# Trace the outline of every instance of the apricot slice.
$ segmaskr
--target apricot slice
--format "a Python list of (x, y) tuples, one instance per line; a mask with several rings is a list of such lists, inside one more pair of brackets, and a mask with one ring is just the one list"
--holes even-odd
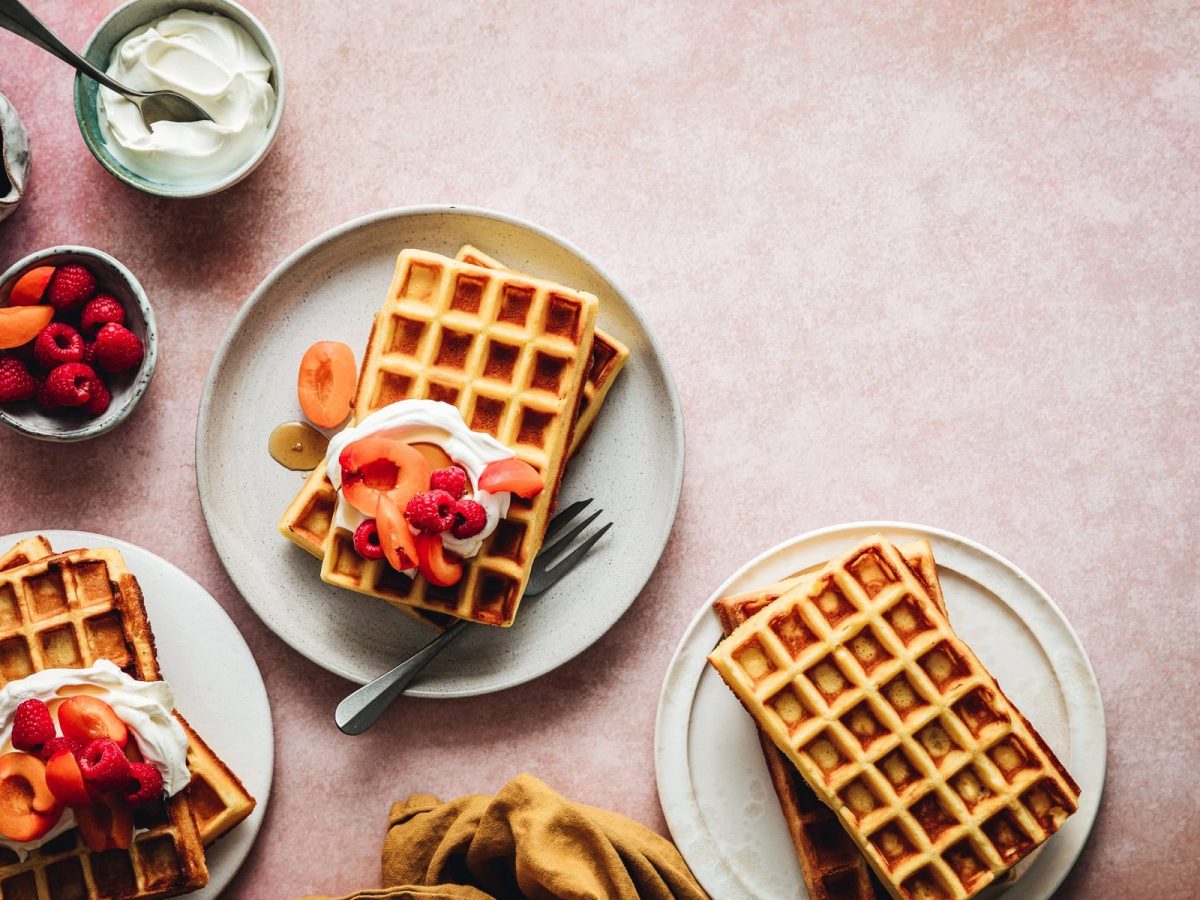
[(77, 824), (89, 848), (94, 852), (100, 852), (111, 849), (128, 849), (132, 842), (134, 826), (132, 812), (129, 806), (120, 799), (107, 795), (103, 795), (96, 798), (92, 805), (74, 809)]
[(343, 422), (349, 413), (357, 382), (357, 373), (353, 350), (343, 342), (321, 341), (314, 344), (305, 352), (300, 365), (298, 379), (298, 394), (300, 405), (306, 417), (319, 427), (331, 428)]
[(350, 443), (338, 458), (342, 469), (342, 491), (346, 501), (368, 517), (377, 517), (379, 497), (388, 494), (398, 506), (403, 507), (415, 494), (428, 488), (430, 475), (429, 464), (420, 452), (403, 442), (378, 436), (372, 436)]
[(440, 587), (447, 587), (458, 583), (462, 577), (462, 566), (461, 561), (449, 559), (440, 535), (418, 533), (416, 539), (419, 571), (430, 583)]
[(0, 756), (0, 834), (12, 841), (21, 842), (33, 841), (47, 833), (59, 821), (63, 805), (47, 785), (45, 764), (38, 758), (24, 752), (10, 752)]
[(0, 309), (0, 350), (18, 347), (34, 339), (38, 334), (52, 319), (55, 311), (53, 307), (46, 305), (37, 306), (13, 306)]
[(380, 543), (383, 547), (385, 559), (398, 572), (418, 567), (418, 551), (414, 536), (399, 505), (387, 494), (380, 495), (377, 505), (376, 529)]
[(93, 800), (86, 787), (80, 767), (73, 753), (69, 750), (60, 750), (46, 764), (46, 783), (51, 791), (61, 803), (71, 807), (88, 806), (92, 804)]
[(9, 299), (9, 306), (26, 306), (40, 304), (49, 282), (56, 269), (52, 266), (44, 266), (32, 269), (22, 275), (16, 282), (10, 292)]
[(95, 697), (83, 695), (69, 697), (58, 709), (58, 721), (64, 737), (77, 741), (86, 746), (94, 740), (108, 738), (124, 748), (128, 739), (128, 730), (125, 724), (107, 703)]
[(514, 458), (491, 462), (484, 470), (478, 482), (479, 489), (493, 494), (506, 491), (511, 492), (525, 499), (533, 498), (543, 490), (544, 482), (540, 474), (530, 465)]

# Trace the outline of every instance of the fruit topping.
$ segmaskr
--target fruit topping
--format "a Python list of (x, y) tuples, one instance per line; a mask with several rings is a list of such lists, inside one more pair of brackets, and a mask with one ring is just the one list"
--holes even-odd
[(83, 777), (86, 782), (101, 791), (121, 791), (126, 785), (130, 776), (130, 763), (120, 746), (113, 739), (101, 738), (92, 741), (79, 755), (78, 760)]
[(91, 806), (86, 806), (75, 809), (76, 822), (90, 849), (96, 853), (113, 849), (128, 849), (132, 841), (134, 826), (132, 813), (128, 805), (122, 800), (116, 797), (100, 795)]
[(383, 558), (384, 552), (379, 536), (375, 519), (367, 518), (356, 529), (353, 536), (353, 545), (357, 553), (365, 559), (374, 560)]
[(102, 414), (107, 410), (111, 402), (111, 394), (105, 382), (97, 375), (93, 380), (88, 401), (84, 404), (83, 408), (86, 413), (94, 417)]
[(441, 490), (447, 492), (456, 500), (462, 497), (466, 492), (468, 481), (466, 471), (457, 465), (435, 471), (430, 475), (430, 488), (434, 490)]
[(540, 474), (530, 465), (514, 458), (491, 462), (485, 469), (478, 482), (478, 488), (493, 494), (506, 491), (511, 492), (524, 499), (529, 499), (540, 493), (545, 486)]
[(47, 376), (44, 391), (47, 400), (54, 407), (76, 407), (86, 405), (91, 399), (97, 377), (95, 371), (90, 367), (81, 363), (65, 363), (54, 368)]
[(437, 535), (422, 533), (416, 536), (419, 572), (433, 585), (443, 587), (451, 586), (459, 582), (462, 576), (462, 564), (457, 559), (451, 560), (444, 548), (441, 538)]
[(487, 524), (487, 514), (485, 508), (476, 501), (469, 499), (461, 499), (456, 502), (454, 510), (454, 524), (451, 530), (455, 538), (464, 539), (473, 537), (481, 532)]
[(449, 530), (455, 523), (455, 498), (443, 490), (432, 490), (417, 494), (407, 502), (405, 516), (412, 527), (427, 534), (440, 534)]
[(143, 762), (135, 762), (130, 764), (130, 781), (124, 789), (124, 799), (132, 808), (142, 806), (160, 797), (163, 792), (163, 779), (160, 773), (153, 765)]
[(79, 753), (86, 744), (60, 736), (55, 736), (46, 740), (42, 746), (38, 756), (44, 761), (48, 761), (60, 751), (67, 751), (73, 753)]
[(77, 757), (68, 749), (61, 749), (50, 757), (46, 765), (46, 783), (61, 803), (71, 807), (90, 806), (94, 801), (88, 790)]
[(45, 764), (36, 757), (24, 752), (10, 752), (0, 756), (0, 834), (12, 841), (21, 842), (33, 841), (47, 833), (58, 821), (62, 812), (62, 804), (47, 785)]
[(346, 344), (333, 341), (321, 341), (314, 344), (305, 352), (300, 365), (298, 380), (298, 398), (305, 416), (317, 426), (331, 428), (341, 423), (349, 413), (357, 382), (357, 372), (353, 352)]
[(17, 306), (0, 308), (0, 349), (8, 349), (15, 348), (32, 341), (53, 318), (54, 309), (48, 306)]
[(37, 390), (37, 383), (23, 362), (13, 357), (0, 358), (0, 403), (26, 400), (32, 398)]
[(97, 365), (103, 370), (110, 373), (117, 373), (134, 367), (140, 364), (144, 355), (144, 348), (141, 339), (122, 325), (110, 322), (102, 326), (95, 336), (95, 350)]
[(36, 305), (42, 302), (48, 284), (55, 271), (53, 266), (44, 266), (32, 269), (21, 276), (15, 283), (10, 292), (8, 302), (10, 306), (17, 306)]
[(108, 704), (98, 698), (86, 695), (69, 697), (59, 708), (58, 717), (60, 728), (64, 737), (77, 742), (86, 747), (96, 740), (106, 738), (112, 740), (120, 747), (126, 746), (128, 739), (128, 730), (125, 724)]
[(19, 704), (14, 715), (11, 739), (14, 749), (35, 754), (47, 740), (56, 736), (56, 730), (47, 705), (39, 699), (28, 699)]
[(125, 320), (125, 311), (121, 303), (110, 294), (102, 293), (97, 295), (87, 303), (82, 312), (80, 322), (80, 326), (83, 332), (94, 337), (99, 328), (108, 323), (123, 325)]
[(72, 327), (62, 322), (51, 322), (36, 337), (33, 350), (36, 361), (44, 368), (48, 370), (65, 363), (81, 362), (84, 356), (85, 344), (83, 337)]
[(90, 298), (96, 290), (96, 279), (89, 269), (79, 264), (66, 264), (56, 270), (49, 282), (45, 297), (49, 304), (56, 309), (63, 310), (76, 305)]
[(412, 532), (398, 505), (389, 495), (379, 495), (376, 522), (378, 537), (388, 563), (398, 572), (418, 567), (418, 556), (417, 545)]
[(429, 481), (429, 468), (422, 453), (399, 441), (373, 436), (350, 443), (342, 452), (339, 459), (342, 471), (342, 491), (346, 501), (365, 515), (377, 517), (378, 502), (381, 495), (389, 494), (398, 507), (403, 508), (414, 495), (423, 490)]

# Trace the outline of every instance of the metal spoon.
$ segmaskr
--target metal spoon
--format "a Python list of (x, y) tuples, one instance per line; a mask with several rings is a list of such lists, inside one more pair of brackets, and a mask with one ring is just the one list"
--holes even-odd
[(140, 91), (126, 87), (115, 81), (66, 45), (19, 0), (0, 0), (0, 26), (39, 46), (101, 84), (122, 95), (137, 105), (147, 128), (159, 121), (189, 122), (194, 121), (212, 121), (212, 117), (190, 99), (174, 91)]

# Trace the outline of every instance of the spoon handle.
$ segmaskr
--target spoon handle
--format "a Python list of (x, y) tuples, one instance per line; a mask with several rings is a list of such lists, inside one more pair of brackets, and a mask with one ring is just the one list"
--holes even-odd
[(335, 709), (335, 722), (342, 732), (349, 735), (361, 734), (371, 727), (393, 701), (416, 677), (468, 624), (465, 620), (460, 620), (449, 627), (420, 650), (388, 672), (347, 696)]
[(107, 87), (122, 94), (141, 94), (125, 87), (112, 80), (103, 72), (70, 48), (46, 26), (19, 0), (0, 0), (0, 28), (4, 28), (42, 48)]

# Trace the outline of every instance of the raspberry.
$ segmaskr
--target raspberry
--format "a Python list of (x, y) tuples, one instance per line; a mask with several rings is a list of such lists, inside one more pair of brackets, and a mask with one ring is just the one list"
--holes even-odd
[(84, 352), (81, 361), (84, 364), (95, 368), (96, 364), (96, 343), (93, 341), (89, 342), (85, 342)]
[(89, 402), (97, 376), (92, 368), (81, 363), (66, 363), (55, 368), (48, 374), (41, 394), (45, 396), (50, 408), (57, 407), (79, 407)]
[(13, 747), (18, 750), (33, 753), (40, 749), (45, 743), (56, 736), (55, 726), (47, 706), (42, 700), (30, 699), (20, 703), (15, 711), (11, 738)]
[(134, 367), (142, 361), (144, 350), (141, 340), (122, 325), (110, 322), (102, 326), (96, 336), (95, 343), (96, 360), (100, 368), (112, 374)]
[(104, 413), (108, 408), (111, 402), (111, 394), (106, 384), (99, 375), (95, 375), (90, 388), (90, 396), (83, 408), (88, 415), (95, 417)]
[(447, 492), (456, 500), (462, 497), (466, 490), (467, 484), (467, 474), (461, 467), (453, 466), (439, 470), (433, 472), (430, 479), (430, 486), (432, 490), (441, 490)]
[(0, 403), (27, 400), (34, 396), (37, 390), (37, 383), (23, 362), (13, 357), (0, 358)]
[(405, 516), (413, 527), (428, 534), (440, 534), (450, 529), (455, 523), (454, 507), (457, 500), (444, 490), (432, 490), (415, 495), (408, 503), (405, 510)]
[(135, 762), (129, 765), (129, 782), (124, 789), (124, 796), (127, 803), (134, 808), (139, 807), (159, 798), (163, 791), (163, 779), (160, 773), (153, 765), (143, 762)]
[(82, 744), (78, 741), (61, 736), (55, 736), (46, 740), (42, 746), (39, 754), (43, 761), (47, 761), (58, 752), (65, 750), (77, 754), (84, 749)]
[(126, 787), (130, 778), (130, 764), (119, 745), (110, 739), (104, 738), (94, 740), (77, 756), (83, 779), (102, 791), (121, 791)]
[(64, 363), (79, 362), (84, 358), (85, 343), (81, 335), (72, 327), (61, 322), (52, 322), (39, 333), (34, 343), (34, 356), (38, 363), (48, 370)]
[(121, 303), (109, 294), (102, 293), (97, 295), (86, 304), (81, 315), (81, 328), (85, 333), (93, 335), (103, 325), (107, 323), (123, 324), (125, 319), (125, 310)]
[(472, 537), (480, 533), (487, 524), (487, 516), (486, 511), (482, 505), (472, 499), (461, 499), (456, 502), (454, 510), (454, 524), (452, 528), (452, 534), (457, 538), (464, 539)]
[(66, 309), (90, 298), (96, 289), (96, 280), (92, 273), (84, 266), (77, 264), (66, 264), (56, 270), (49, 283), (44, 298), (49, 304), (59, 310)]
[(382, 558), (384, 554), (383, 548), (380, 542), (375, 518), (371, 518), (363, 521), (356, 529), (353, 536), (353, 545), (357, 553), (365, 559), (373, 560)]

